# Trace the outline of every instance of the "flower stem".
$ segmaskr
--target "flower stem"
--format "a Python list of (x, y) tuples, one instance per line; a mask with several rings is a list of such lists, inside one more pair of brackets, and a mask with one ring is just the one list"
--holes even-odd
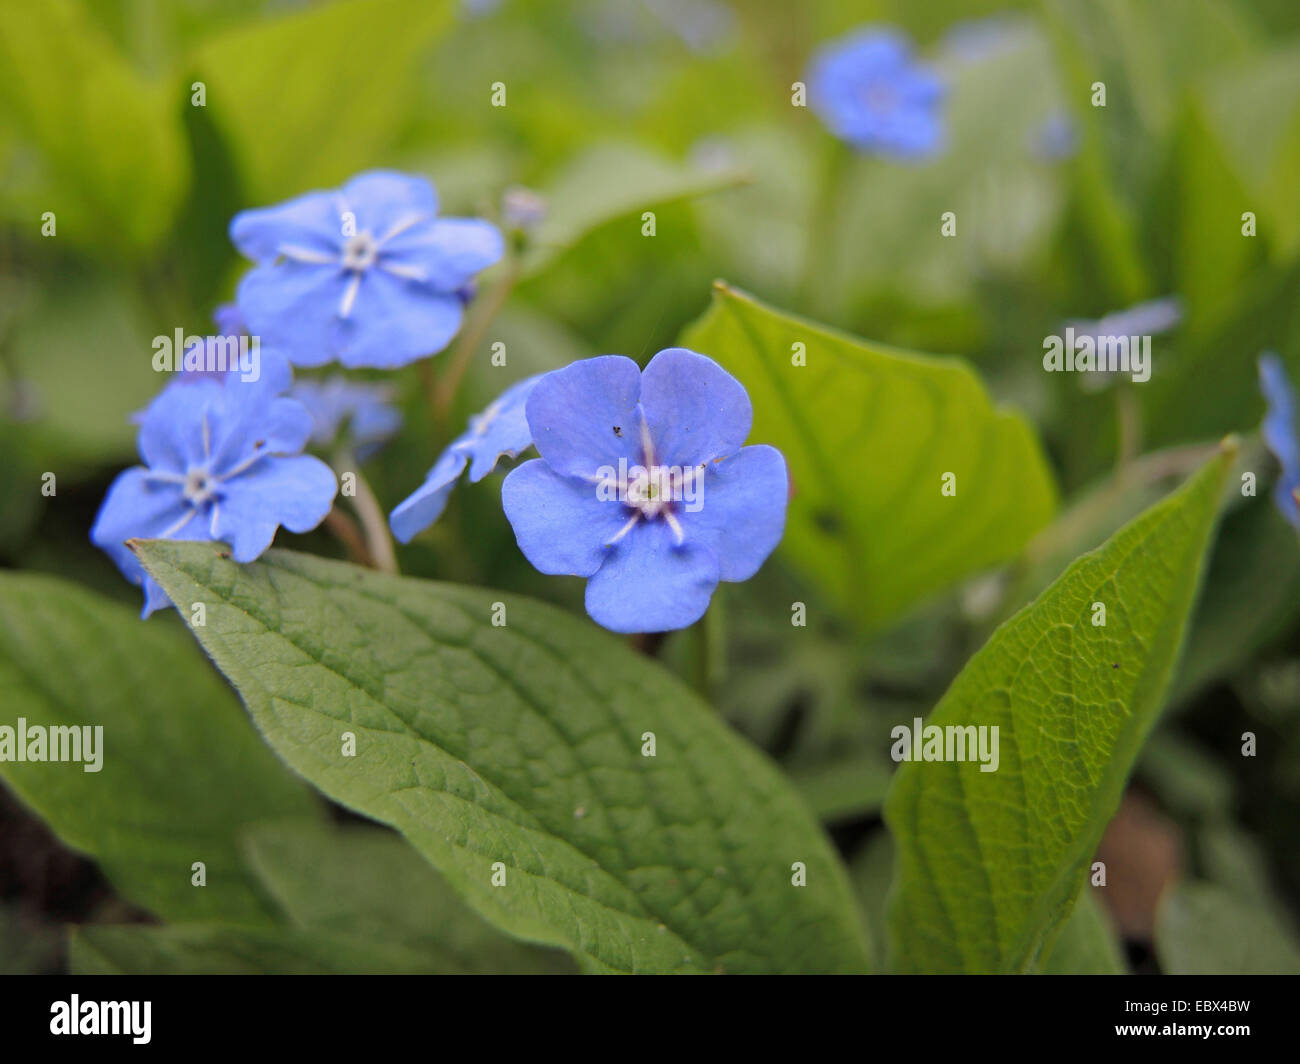
[(436, 425), (441, 426), (445, 424), (465, 373), (474, 354), (483, 339), (487, 329), (505, 302), (519, 276), (519, 259), (513, 256), (507, 263), (501, 276), (482, 301), (476, 301), (472, 308), (469, 321), (458, 337), (447, 359), (447, 369), (434, 383), (431, 403)]
[(834, 249), (838, 230), (837, 222), (842, 208), (842, 192), (852, 156), (850, 149), (839, 141), (834, 141), (824, 161), (815, 195), (805, 248), (805, 256), (796, 295), (796, 306), (807, 314), (816, 311), (825, 301), (813, 299), (819, 291), (819, 279), (835, 275)]
[(359, 464), (353, 454), (346, 449), (338, 453), (334, 467), (340, 472), (352, 472), (355, 479), (356, 494), (353, 498), (353, 506), (361, 522), (369, 567), (391, 574), (399, 574), (393, 540), (387, 521), (368, 483), (359, 470)]
[(1136, 458), (1141, 448), (1141, 422), (1140, 409), (1136, 398), (1132, 391), (1121, 383), (1116, 390), (1116, 412), (1118, 431), (1117, 458), (1117, 469), (1121, 470), (1129, 466)]
[(326, 516), (325, 525), (344, 547), (350, 560), (356, 564), (371, 568), (375, 567), (360, 528), (352, 517), (336, 506)]

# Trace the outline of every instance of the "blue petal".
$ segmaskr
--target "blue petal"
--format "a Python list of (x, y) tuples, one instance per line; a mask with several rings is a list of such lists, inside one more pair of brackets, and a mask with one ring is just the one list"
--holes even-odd
[(241, 281), (237, 293), (238, 305), (251, 334), (260, 337), (262, 342), (283, 352), (297, 366), (319, 366), (333, 360), (339, 341), (339, 312), (349, 279), (345, 272), (333, 266), (322, 266), (287, 261), (276, 265), (261, 265), (249, 271)]
[(463, 313), (462, 303), (454, 295), (437, 292), (427, 285), (398, 278), (373, 268), (366, 272), (350, 316), (338, 326), (337, 358), (345, 367), (395, 369), (442, 350), (459, 330)]
[(389, 520), (394, 535), (401, 543), (408, 543), (419, 533), (434, 523), (441, 515), (455, 482), (467, 465), (468, 457), (463, 451), (452, 448), (444, 452), (430, 471), (423, 485), (393, 510)]
[(679, 506), (679, 518), (687, 540), (698, 541), (707, 546), (718, 559), (720, 579), (732, 582), (747, 580), (755, 574), (780, 541), (783, 533), (789, 492), (789, 480), (784, 457), (774, 448), (764, 444), (743, 448), (731, 457), (709, 466), (702, 485), (699, 510), (694, 513)]
[(448, 218), (437, 220), (428, 225), (413, 227), (383, 245), (379, 262), (380, 269), (390, 260), (422, 271), (426, 283), (442, 292), (454, 292), (476, 274), (500, 260), (505, 250), (504, 240), (499, 230), (489, 222), (478, 219)]
[(1296, 433), (1296, 401), (1283, 363), (1275, 354), (1267, 353), (1260, 356), (1258, 364), (1261, 389), (1267, 403), (1267, 411), (1261, 427), (1261, 434), (1266, 445), (1281, 465), (1281, 473), (1274, 488), (1274, 501), (1281, 513), (1296, 527), (1300, 528), (1300, 510), (1293, 492), (1300, 486), (1300, 445)]
[(371, 170), (350, 179), (340, 192), (340, 199), (345, 209), (351, 209), (355, 214), (358, 232), (368, 230), (376, 240), (381, 239), (395, 226), (403, 224), (415, 217), (431, 219), (437, 214), (438, 206), (436, 192), (431, 182), (425, 178), (386, 170)]
[(312, 430), (311, 415), (302, 403), (287, 397), (269, 397), (252, 391), (240, 402), (227, 391), (208, 413), (212, 445), (209, 467), (211, 472), (219, 476), (229, 475), (236, 467), (246, 464), (255, 454), (276, 455), (294, 455), (304, 450)]
[(514, 531), (521, 551), (539, 571), (552, 575), (592, 576), (610, 556), (609, 544), (624, 526), (630, 514), (619, 501), (598, 499), (595, 485), (576, 478), (560, 476), (542, 459), (533, 459), (512, 470), (502, 484), (503, 509)]
[(210, 452), (205, 449), (204, 423), (209, 411), (219, 403), (223, 385), (215, 381), (200, 379), (183, 384), (175, 380), (156, 397), (142, 415), (138, 440), (138, 450), (145, 464), (152, 470), (183, 474), (192, 467), (205, 464)]
[(330, 511), (337, 489), (337, 481), (330, 467), (313, 456), (298, 455), (290, 457), (269, 456), (261, 459), (244, 472), (222, 483), (220, 499), (212, 525), (213, 537), (229, 543), (233, 559), (241, 563), (253, 561), (270, 546), (279, 525), (293, 532), (305, 532), (317, 527)]
[(684, 348), (668, 348), (656, 354), (641, 376), (641, 404), (659, 465), (689, 467), (733, 454), (742, 447), (752, 425), (752, 406), (743, 386), (712, 359)]
[(707, 547), (687, 541), (678, 547), (672, 530), (662, 520), (642, 521), (611, 549), (609, 556), (587, 584), (585, 602), (589, 615), (603, 627), (621, 633), (669, 631), (689, 626), (703, 616), (719, 578), (719, 561)]
[(147, 617), (157, 609), (170, 604), (170, 600), (157, 583), (146, 573), (135, 555), (124, 543), (130, 539), (166, 538), (185, 541), (201, 541), (209, 538), (207, 517), (192, 508), (184, 499), (178, 485), (149, 481), (147, 469), (135, 467), (122, 472), (112, 483), (100, 508), (90, 534), (93, 543), (108, 554), (128, 581), (143, 588), (145, 597), (141, 617)]
[(472, 457), (469, 479), (478, 483), (492, 471), (502, 456), (516, 457), (533, 443), (526, 416), (526, 403), (534, 387), (544, 374), (538, 374), (520, 381), (510, 387), (482, 413), (471, 420), (470, 431), (458, 440)]
[(342, 244), (341, 210), (337, 193), (316, 190), (276, 206), (242, 211), (232, 219), (229, 230), (231, 240), (242, 254), (258, 263), (268, 263), (278, 258), (282, 245), (294, 245), (327, 254), (338, 254)]
[(603, 465), (617, 466), (620, 458), (626, 458), (630, 466), (640, 462), (640, 434), (641, 414), (638, 404), (642, 376), (636, 363), (624, 356), (608, 355), (582, 360), (546, 374), (536, 385), (526, 403), (526, 416), (537, 451), (557, 473), (566, 476), (594, 476)]
[(143, 571), (136, 557), (124, 544), (131, 538), (159, 538), (164, 531), (179, 523), (192, 509), (183, 496), (180, 485), (149, 480), (149, 471), (142, 467), (132, 467), (119, 474), (111, 484), (98, 512), (90, 534), (93, 543), (108, 554), (127, 578), (138, 584)]

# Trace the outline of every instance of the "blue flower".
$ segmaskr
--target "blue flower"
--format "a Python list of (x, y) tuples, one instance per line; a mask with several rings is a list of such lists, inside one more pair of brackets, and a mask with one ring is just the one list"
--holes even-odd
[(219, 305), (214, 309), (212, 319), (217, 328), (217, 334), (237, 336), (248, 332), (236, 303), (224, 303)]
[(530, 432), (541, 457), (518, 466), (507, 476), (502, 489), (503, 506), (523, 553), (540, 572), (588, 577), (585, 605), (592, 619), (617, 632), (662, 631), (686, 627), (703, 616), (718, 581), (745, 581), (757, 571), (782, 537), (789, 481), (782, 454), (770, 446), (743, 446), (752, 424), (752, 404), (740, 383), (709, 358), (684, 348), (661, 350), (642, 372), (630, 358), (608, 355), (581, 361), (541, 377), (524, 407)]
[(270, 545), (279, 525), (301, 533), (316, 527), (329, 512), (337, 487), (333, 471), (319, 459), (300, 454), (311, 431), (311, 417), (302, 405), (256, 384), (244, 384), (232, 373), (223, 380), (202, 380), (167, 387), (142, 416), (138, 443), (143, 464), (122, 472), (110, 487), (90, 534), (93, 542), (111, 556), (128, 580), (145, 588), (144, 616), (169, 603), (165, 593), (145, 572), (125, 542), (133, 537), (227, 542), (236, 561), (251, 562)]
[(387, 171), (371, 171), (353, 178), (340, 191), (308, 193), (278, 206), (241, 212), (231, 221), (230, 237), (242, 253), (257, 263), (238, 285), (238, 308), (249, 331), (270, 345), (284, 349), (295, 365), (318, 366), (337, 359), (346, 367), (396, 368), (443, 349), (460, 328), (464, 302), (458, 294), (477, 273), (501, 259), (505, 245), (498, 229), (482, 219), (437, 218), (438, 200), (430, 181)]
[(1031, 149), (1036, 156), (1046, 161), (1059, 161), (1073, 156), (1078, 151), (1079, 135), (1074, 122), (1068, 113), (1058, 110), (1044, 120), (1031, 136), (1030, 145)]
[(469, 428), (444, 451), (428, 474), (423, 485), (390, 514), (390, 526), (396, 538), (405, 544), (436, 521), (443, 511), (454, 484), (468, 465), (470, 481), (478, 482), (490, 474), (502, 456), (514, 458), (533, 443), (525, 412), (525, 403), (542, 374), (520, 380), (508, 389), (482, 412), (471, 419)]
[(130, 421), (141, 424), (152, 407), (162, 402), (169, 390), (202, 382), (216, 383), (232, 390), (232, 402), (255, 391), (264, 391), (269, 398), (280, 395), (288, 390), (292, 381), (292, 368), (283, 353), (263, 347), (245, 335), (229, 335), (205, 336), (188, 345), (177, 367), (161, 393), (152, 400), (149, 406), (131, 416)]
[(1094, 340), (1107, 338), (1152, 335), (1166, 332), (1177, 326), (1182, 320), (1182, 303), (1175, 297), (1165, 297), (1144, 302), (1095, 320), (1075, 320), (1068, 323), (1074, 330), (1076, 336), (1091, 336)]
[(401, 413), (392, 404), (394, 392), (387, 384), (349, 380), (340, 374), (321, 380), (303, 380), (294, 384), (288, 395), (307, 407), (314, 421), (309, 443), (319, 448), (331, 446), (346, 426), (349, 442), (359, 457), (371, 453), (400, 429), (403, 421)]
[(1300, 445), (1296, 433), (1296, 401), (1282, 361), (1275, 354), (1265, 353), (1259, 357), (1258, 366), (1261, 390), (1267, 402), (1267, 411), (1261, 429), (1264, 442), (1277, 459), (1281, 467), (1281, 473), (1274, 487), (1275, 504), (1286, 519), (1296, 528), (1300, 530), (1300, 502), (1296, 494), (1300, 486)]
[(807, 79), (808, 103), (832, 133), (861, 151), (902, 159), (918, 159), (936, 154), (942, 148), (944, 136), (940, 107), (944, 94), (943, 84), (934, 72), (913, 61), (910, 44), (902, 35), (889, 30), (863, 29), (826, 46), (815, 55)]

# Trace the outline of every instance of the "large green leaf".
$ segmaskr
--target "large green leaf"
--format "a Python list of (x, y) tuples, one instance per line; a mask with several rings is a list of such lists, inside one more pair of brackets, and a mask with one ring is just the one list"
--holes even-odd
[[(190, 58), (196, 79), (206, 83), (208, 105), (237, 158), (246, 189), (256, 204), (268, 202), (317, 187), (333, 187), (354, 173), (376, 165), (406, 117), (414, 98), (409, 85), (415, 60), (450, 19), (450, 0), (342, 0), (302, 11), (261, 18), (210, 39)], [(483, 83), (483, 110), (488, 111), (489, 79)]]
[[(899, 847), (899, 866), (889, 912), (895, 965), (910, 971), (1007, 972), (1028, 970), (1052, 933), (1068, 916), (1104, 828), (1114, 813), (1142, 742), (1157, 717), (1193, 600), (1235, 445), (1228, 445), (1180, 489), (1120, 530), (1100, 548), (1076, 560), (1038, 599), (1003, 625), (965, 667), (927, 721), (931, 725), (999, 728), (999, 766), (989, 773), (976, 761), (906, 761), (895, 776), (884, 810)], [(1105, 605), (1105, 624), (1097, 627), (1095, 602)]]
[[(909, 354), (854, 339), (767, 307), (743, 293), (718, 282), (712, 307), (683, 337), (684, 345), (715, 358), (740, 378), (755, 406), (752, 441), (773, 444), (785, 453), (794, 487), (782, 549), (794, 565), (819, 582), (838, 607), (871, 628), (881, 625), (920, 600), (974, 572), (1012, 558), (1053, 513), (1056, 492), (1039, 443), (1024, 418), (995, 408), (975, 374), (962, 362)], [(943, 476), (955, 474), (955, 495), (943, 495)], [(801, 345), (807, 365), (794, 365), (795, 345)]]
[[(590, 624), (548, 606), (492, 591), (391, 577), (335, 562), (274, 550), (249, 567), (232, 563), (215, 546), (158, 541), (136, 544), (145, 565), (176, 600), (207, 603), (207, 625), (194, 633), (242, 694), (256, 722), (277, 752), (333, 799), (400, 830), (478, 912), (513, 935), (573, 950), (589, 968), (607, 971), (853, 971), (869, 966), (865, 942), (841, 864), (795, 792), (766, 759), (734, 735), (700, 700), (665, 671)], [(508, 625), (493, 627), (493, 601), (504, 602)], [(806, 866), (807, 887), (792, 886), (792, 864)], [(356, 735), (356, 756), (343, 756), (346, 732)], [(655, 734), (656, 756), (643, 756), (646, 732)]]
[(313, 821), (258, 825), (245, 834), (245, 849), (250, 866), (292, 925), (332, 935), (359, 936), (371, 941), (398, 943), (426, 950), (442, 969), (495, 973), (524, 973), (566, 970), (572, 966), (565, 954), (530, 947), (509, 940), (466, 907), (419, 854), (396, 833), (361, 827), (340, 828)]
[(1177, 885), (1163, 897), (1156, 914), (1155, 945), (1164, 974), (1300, 974), (1300, 946), (1292, 929), (1284, 926), (1276, 916), (1255, 899), (1239, 897), (1222, 888), (1208, 883), (1196, 882)]
[[(31, 726), (103, 726), (101, 769), (94, 773), (73, 762), (0, 761), (0, 777), (67, 843), (97, 859), (114, 885), (127, 897), (169, 919), (268, 922), (272, 912), (239, 859), (236, 836), (245, 825), (265, 818), (311, 815), (312, 797), (261, 744), (226, 687), (167, 618), (141, 623), (133, 609), (114, 604), (54, 577), (0, 572), (0, 697), (6, 726), (15, 727), (20, 716)], [(206, 865), (206, 886), (191, 886), (193, 862)]]
[(181, 96), (138, 77), (78, 4), (65, 0), (38, 3), (7, 5), (0, 27), (0, 114), (12, 117), (23, 138), (37, 149), (36, 170), (0, 199), (4, 211), (22, 214), (26, 231), (37, 240), (45, 210), (56, 214), (56, 237), (105, 253), (139, 254), (166, 230), (188, 179), (188, 163), (179, 115)]
[(1085, 889), (1080, 895), (1071, 914), (1061, 927), (1058, 936), (1046, 949), (1037, 970), (1041, 974), (1089, 975), (1126, 974), (1127, 967), (1122, 955), (1113, 925), (1103, 906), (1090, 891)]

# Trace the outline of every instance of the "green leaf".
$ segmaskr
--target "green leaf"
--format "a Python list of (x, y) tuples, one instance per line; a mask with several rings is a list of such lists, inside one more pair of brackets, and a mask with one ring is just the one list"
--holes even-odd
[(713, 169), (679, 164), (637, 146), (605, 143), (594, 147), (571, 163), (545, 192), (546, 213), (533, 236), (522, 267), (525, 274), (536, 273), (562, 252), (578, 243), (586, 234), (620, 217), (635, 215), (629, 222), (628, 234), (641, 235), (643, 211), (680, 200), (696, 197), (744, 183), (745, 173), (734, 168)]
[(1215, 885), (1193, 882), (1176, 885), (1163, 898), (1157, 912), (1154, 944), (1164, 974), (1300, 974), (1300, 948), (1292, 931), (1258, 901), (1240, 898)]
[[(885, 816), (899, 846), (899, 867), (889, 915), (895, 963), (903, 970), (937, 972), (1020, 972), (1032, 967), (1053, 930), (1067, 918), (1104, 828), (1118, 807), (1125, 781), (1159, 710), (1195, 593), (1236, 443), (1229, 443), (1180, 489), (1117, 532), (1100, 548), (1079, 558), (1039, 598), (998, 629), (958, 676), (927, 721), (933, 727), (998, 727), (999, 766), (988, 773), (978, 761), (910, 761), (901, 765), (886, 801)], [(1094, 626), (1095, 603), (1105, 604), (1105, 626)]]
[(69, 940), (69, 965), (74, 974), (137, 974), (160, 975), (220, 974), (468, 974), (473, 970), (437, 963), (424, 949), (390, 941), (375, 941), (361, 937), (292, 928), (254, 928), (201, 923), (153, 927), (85, 925), (74, 930)]
[(565, 954), (532, 948), (510, 941), (466, 907), (418, 853), (398, 835), (370, 828), (341, 828), (310, 821), (258, 825), (245, 834), (245, 849), (250, 867), (293, 926), (330, 935), (357, 936), (374, 942), (401, 943), (427, 951), (443, 970), (490, 973), (560, 972), (572, 968)]
[[(194, 633), (240, 692), (266, 738), (282, 757), (336, 801), (398, 829), (478, 912), (513, 935), (573, 950), (589, 969), (608, 971), (860, 971), (870, 962), (843, 868), (811, 815), (769, 761), (738, 738), (688, 688), (605, 632), (552, 607), (493, 591), (391, 577), (335, 562), (274, 550), (249, 567), (230, 562), (212, 545), (156, 541), (135, 544), (148, 570), (177, 601), (207, 603), (207, 624)], [(807, 887), (792, 887), (793, 863), (807, 866)], [(507, 625), (492, 626), (493, 602), (505, 604)], [(341, 755), (345, 731), (356, 735), (356, 756)], [(642, 756), (649, 732), (655, 737), (655, 756)]]
[[(416, 58), (450, 20), (449, 0), (345, 0), (271, 18), (262, 17), (208, 40), (190, 59), (196, 78), (206, 83), (207, 105), (235, 155), (251, 202), (261, 204), (316, 188), (336, 186), (356, 172), (373, 167), (396, 135), (413, 99), (409, 83)], [(484, 111), (488, 109), (488, 83), (483, 84)]]
[(20, 134), (38, 150), (37, 171), (29, 187), (15, 189), (19, 202), (6, 202), (6, 209), (22, 215), (27, 231), (36, 238), (45, 211), (54, 211), (57, 237), (107, 254), (140, 254), (166, 231), (188, 180), (188, 162), (179, 116), (180, 98), (163, 85), (146, 82), (135, 73), (79, 5), (66, 0), (49, 0), (41, 3), (9, 5), (0, 24), (0, 112), (12, 116)]
[[(4, 726), (16, 728), (19, 717), (32, 726), (103, 726), (100, 767), (95, 773), (74, 762), (0, 761), (0, 777), (69, 845), (95, 858), (122, 894), (167, 919), (269, 922), (272, 913), (239, 859), (236, 836), (245, 825), (266, 818), (311, 815), (312, 799), (258, 740), (229, 691), (167, 617), (141, 623), (133, 609), (114, 604), (54, 577), (0, 572), (0, 700), (5, 708)], [(206, 864), (206, 887), (191, 886), (192, 862)]]
[(1106, 911), (1089, 889), (1084, 889), (1080, 895), (1071, 914), (1061, 927), (1058, 936), (1047, 948), (1037, 970), (1041, 974), (1092, 975), (1108, 975), (1127, 974), (1128, 969), (1116, 937), (1116, 932)]
[[(831, 601), (869, 628), (879, 627), (919, 601), (977, 571), (1012, 558), (1050, 517), (1056, 500), (1054, 484), (1039, 443), (1024, 418), (995, 408), (975, 374), (962, 362), (910, 354), (851, 338), (770, 308), (719, 281), (710, 311), (683, 336), (682, 344), (717, 359), (743, 382), (754, 404), (752, 440), (777, 446), (787, 458), (794, 488), (782, 550), (794, 566), (819, 583)], [(955, 473), (955, 496), (942, 495), (944, 474)], [(792, 363), (801, 344), (807, 365)]]

